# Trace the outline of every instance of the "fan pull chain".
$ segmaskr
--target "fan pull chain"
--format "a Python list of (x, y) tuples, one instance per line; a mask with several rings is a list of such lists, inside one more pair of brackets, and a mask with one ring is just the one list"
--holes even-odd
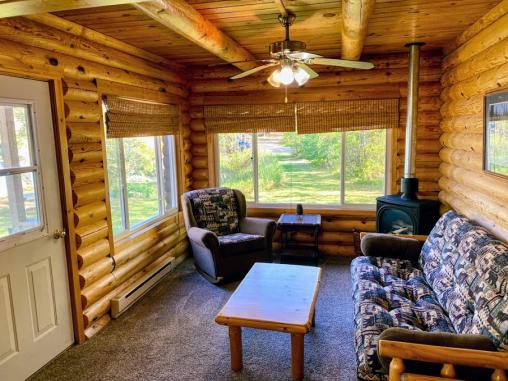
[(283, 87), (285, 88), (285, 102), (287, 105), (288, 101), (288, 90), (287, 86)]

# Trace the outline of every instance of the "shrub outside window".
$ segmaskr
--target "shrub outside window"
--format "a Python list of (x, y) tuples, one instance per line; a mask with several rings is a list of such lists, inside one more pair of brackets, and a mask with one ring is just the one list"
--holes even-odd
[(217, 174), (220, 186), (236, 188), (245, 193), (247, 201), (259, 204), (290, 204), (301, 203), (309, 205), (373, 205), (377, 196), (385, 195), (387, 133), (385, 129), (308, 134), (284, 133), (225, 133), (217, 134)]
[(115, 234), (130, 230), (167, 213), (177, 208), (177, 195), (174, 140), (173, 136), (158, 136), (154, 137), (108, 138), (106, 143), (109, 191), (113, 230)]

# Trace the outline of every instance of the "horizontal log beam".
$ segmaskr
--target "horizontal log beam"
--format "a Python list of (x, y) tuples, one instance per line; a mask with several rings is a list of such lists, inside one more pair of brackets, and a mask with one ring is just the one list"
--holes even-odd
[[(244, 61), (255, 60), (255, 57), (230, 37), (221, 31), (213, 24), (205, 18), (189, 4), (183, 0), (160, 0), (156, 1), (135, 4), (135, 7), (139, 9), (155, 20), (206, 50), (224, 60), (228, 62)], [(234, 65), (243, 70), (248, 70), (258, 65), (252, 62), (246, 63), (234, 63)]]
[[(334, 73), (324, 73), (306, 84), (304, 88), (319, 88), (341, 86), (343, 91), (347, 87), (359, 85), (383, 85), (407, 82), (407, 69), (402, 68), (390, 70), (377, 69), (366, 71), (341, 71)], [(191, 88), (193, 93), (208, 92), (241, 91), (251, 91), (264, 90), (281, 91), (273, 87), (267, 82), (266, 77), (248, 77), (238, 81), (231, 81), (224, 79), (215, 79), (195, 81), (191, 83)], [(441, 67), (423, 67), (420, 73), (420, 79), (422, 82), (439, 81), (441, 76)], [(290, 87), (288, 93), (294, 90)]]
[[(102, 45), (119, 51), (169, 68), (173, 70), (180, 71), (184, 70), (183, 66), (172, 61), (114, 38), (63, 18), (50, 13), (46, 13), (24, 17), (29, 19), (72, 35), (86, 39), (86, 40), (98, 42)], [(426, 59), (422, 54), (422, 60)]]
[(103, 46), (97, 41), (91, 41), (27, 19), (17, 19), (12, 19), (0, 20), (0, 34), (2, 38), (30, 46), (46, 49), (53, 52), (61, 53), (135, 73), (140, 74), (174, 83), (181, 84), (185, 82), (181, 74), (173, 72), (169, 69), (134, 56)]
[(47, 0), (43, 1), (39, 0), (15, 0), (2, 3), (0, 3), (0, 18), (6, 18), (45, 13), (87, 8), (126, 4), (138, 2), (144, 0)]

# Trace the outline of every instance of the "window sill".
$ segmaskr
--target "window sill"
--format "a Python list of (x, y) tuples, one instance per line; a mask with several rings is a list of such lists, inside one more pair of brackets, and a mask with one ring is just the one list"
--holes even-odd
[[(303, 205), (304, 214), (320, 214), (324, 216), (348, 216), (361, 218), (370, 217), (375, 217), (376, 209), (376, 205), (343, 205), (339, 206), (329, 205)], [(253, 216), (258, 216), (279, 215), (283, 213), (289, 213), (294, 214), (296, 206), (295, 204), (261, 204), (247, 203), (247, 214)]]
[(179, 212), (177, 208), (174, 208), (161, 215), (153, 218), (127, 231), (122, 232), (115, 235), (113, 239), (116, 246), (124, 241), (128, 241), (134, 237), (144, 233), (157, 227), (166, 221), (178, 215)]

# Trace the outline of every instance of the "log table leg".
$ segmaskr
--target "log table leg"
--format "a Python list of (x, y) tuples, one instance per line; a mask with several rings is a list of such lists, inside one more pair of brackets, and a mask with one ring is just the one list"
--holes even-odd
[(292, 365), (292, 378), (295, 380), (302, 380), (304, 373), (304, 334), (292, 333), (291, 336), (291, 343)]
[(233, 371), (240, 371), (243, 366), (242, 341), (241, 334), (241, 327), (235, 326), (229, 326), (230, 349), (231, 357), (231, 367)]

